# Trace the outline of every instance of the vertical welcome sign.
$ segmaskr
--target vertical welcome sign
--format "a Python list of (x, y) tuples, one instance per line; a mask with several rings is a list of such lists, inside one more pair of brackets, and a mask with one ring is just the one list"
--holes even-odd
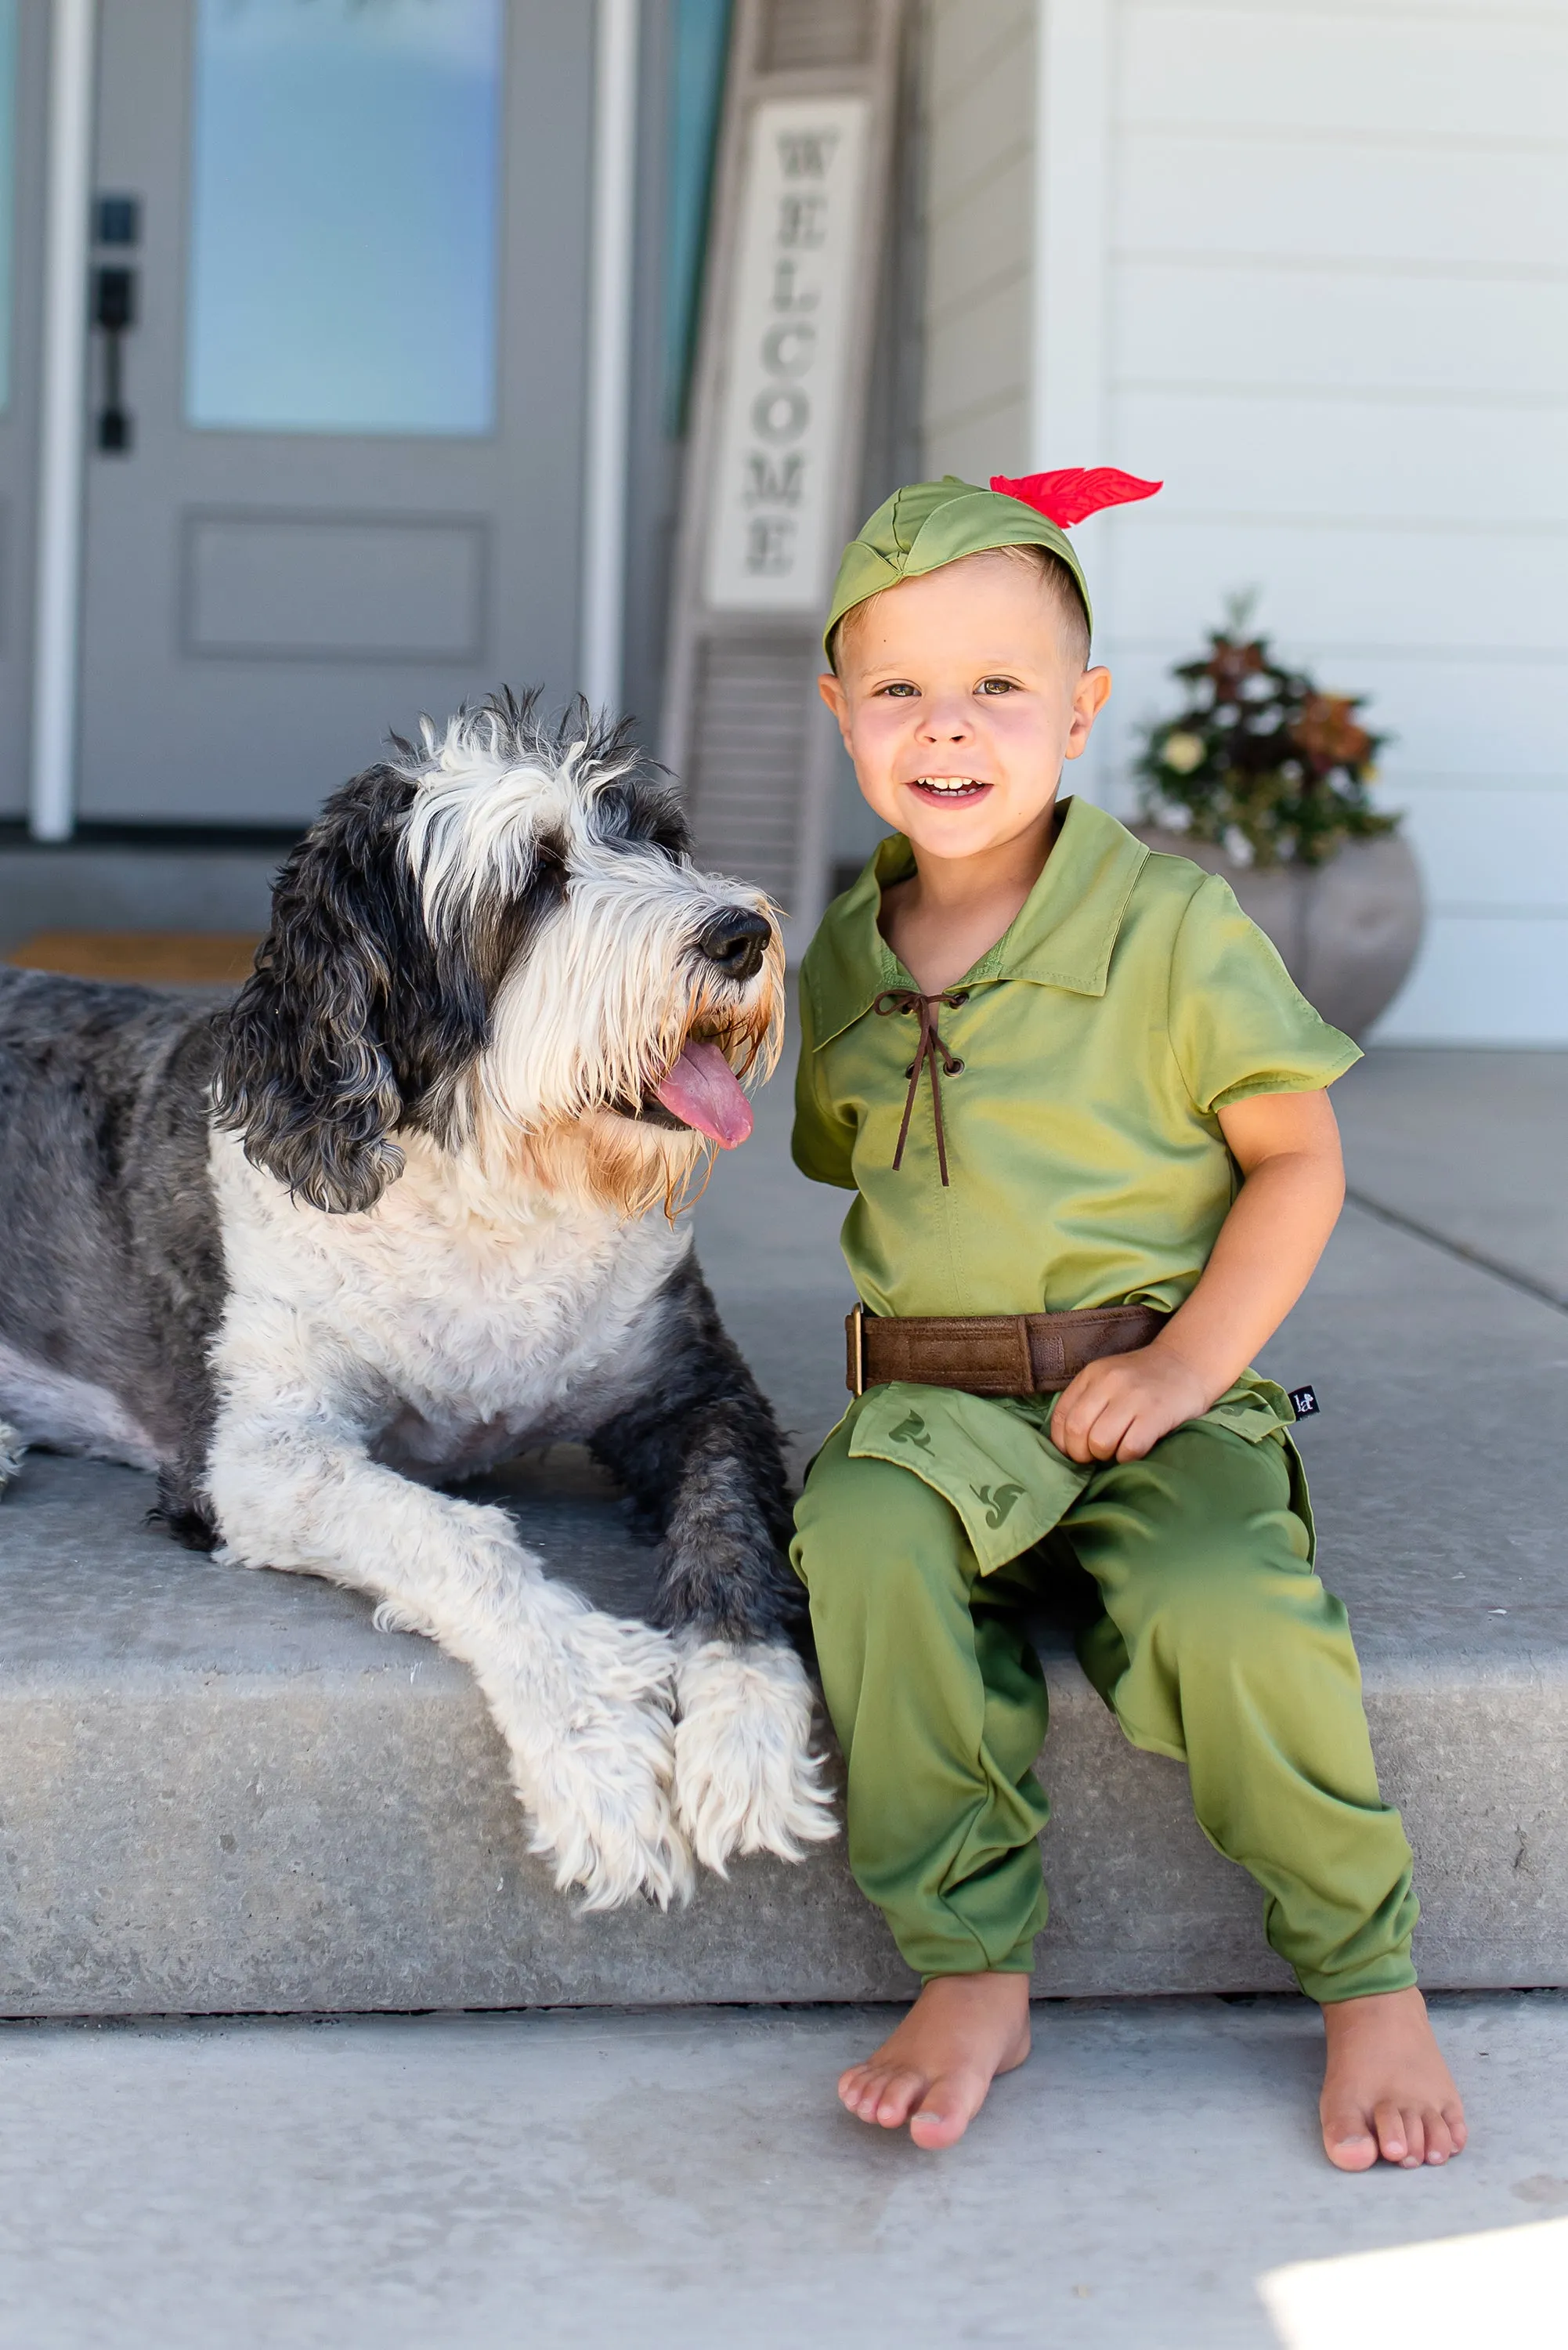
[(816, 693), (821, 620), (838, 548), (857, 518), (875, 324), (886, 234), (904, 0), (736, 0), (677, 556), (660, 754), (683, 787), (701, 860), (763, 885), (786, 910), (791, 945), (803, 944), (826, 896), (833, 799), (842, 754)]
[(836, 488), (844, 434), (850, 318), (864, 208), (868, 104), (863, 98), (764, 102), (754, 112), (737, 253), (736, 296), (708, 546), (706, 600), (713, 609), (811, 613), (824, 602), (838, 537)]

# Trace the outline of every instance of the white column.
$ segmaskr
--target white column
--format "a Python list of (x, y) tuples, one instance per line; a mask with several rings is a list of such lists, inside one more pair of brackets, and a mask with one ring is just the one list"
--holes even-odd
[(30, 824), (34, 836), (46, 841), (68, 838), (74, 825), (83, 474), (85, 445), (88, 278), (92, 162), (95, 0), (55, 0), (52, 7), (37, 553), (35, 592), (35, 646)]
[(639, 0), (597, 0), (583, 569), (579, 669), (581, 687), (592, 706), (618, 715), (622, 677), (637, 164), (637, 77)]
[(1032, 464), (1036, 469), (1116, 463), (1105, 444), (1111, 81), (1111, 0), (1038, 0), (1031, 430)]

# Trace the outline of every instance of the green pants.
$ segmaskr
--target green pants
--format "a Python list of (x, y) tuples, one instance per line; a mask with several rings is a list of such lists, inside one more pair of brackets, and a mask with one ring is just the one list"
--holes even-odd
[(1217, 1849), (1244, 1866), (1264, 1889), (1267, 1939), (1318, 2002), (1403, 1989), (1415, 1981), (1408, 1944), (1417, 1912), (1408, 1849), (1397, 1812), (1380, 1802), (1345, 1611), (1313, 1572), (1311, 1536), (1282, 1437), (1255, 1441), (1200, 1422), (1174, 1430), (1141, 1462), (1105, 1465), (1044, 1544), (982, 1578), (957, 1512), (919, 1476), (878, 1459), (849, 1456), (850, 1415), (816, 1458), (796, 1512), (795, 1570), (808, 1589), (825, 1693), (847, 1765), (848, 1857), (859, 1886), (885, 1913), (904, 1957), (924, 1977), (983, 1970), (1025, 1971), (1047, 1910), (1037, 1840), (1049, 1807), (1032, 1769), (1048, 1727), (1045, 1685), (1022, 1614), (1053, 1598), (1078, 1608), (1080, 1659), (1133, 1745), (1188, 1762), (1195, 1816)]

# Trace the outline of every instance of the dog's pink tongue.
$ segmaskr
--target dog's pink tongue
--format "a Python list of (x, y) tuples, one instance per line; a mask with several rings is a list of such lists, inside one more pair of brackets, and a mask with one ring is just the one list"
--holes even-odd
[(736, 1148), (751, 1135), (753, 1121), (751, 1106), (722, 1049), (711, 1040), (691, 1039), (656, 1090), (657, 1099), (677, 1117), (725, 1149)]

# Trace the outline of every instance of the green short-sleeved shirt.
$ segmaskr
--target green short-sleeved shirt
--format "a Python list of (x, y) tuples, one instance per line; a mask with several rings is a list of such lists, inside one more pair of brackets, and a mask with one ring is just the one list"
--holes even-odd
[[(1184, 858), (1154, 854), (1094, 804), (1072, 798), (1041, 879), (1008, 932), (951, 990), (967, 1000), (940, 1012), (940, 1036), (964, 1066), (940, 1086), (950, 1184), (940, 1185), (929, 1077), (922, 1077), (900, 1169), (892, 1168), (918, 1033), (914, 1015), (875, 1010), (884, 992), (914, 985), (877, 929), (881, 888), (913, 870), (912, 850), (901, 835), (886, 839), (855, 886), (830, 907), (804, 962), (794, 1157), (804, 1174), (856, 1191), (841, 1239), (858, 1296), (876, 1314), (914, 1315), (1058, 1311), (1131, 1301), (1174, 1310), (1197, 1283), (1239, 1185), (1216, 1113), (1250, 1095), (1324, 1087), (1360, 1057), (1355, 1045), (1324, 1023), (1293, 984), (1274, 947), (1240, 909), (1227, 883)], [(931, 1458), (971, 1450), (975, 1419), (1015, 1450), (998, 1416), (1027, 1421), (1032, 1458), (1054, 1399), (1008, 1406), (896, 1385), (858, 1413), (855, 1448), (904, 1462), (958, 1501), (950, 1475), (930, 1476)], [(1249, 1373), (1210, 1416), (1257, 1434), (1291, 1417), (1281, 1393)], [(971, 1534), (994, 1534), (995, 1475)], [(1008, 1523), (1002, 1556), (1038, 1537)], [(923, 1427), (894, 1440), (912, 1414)]]

